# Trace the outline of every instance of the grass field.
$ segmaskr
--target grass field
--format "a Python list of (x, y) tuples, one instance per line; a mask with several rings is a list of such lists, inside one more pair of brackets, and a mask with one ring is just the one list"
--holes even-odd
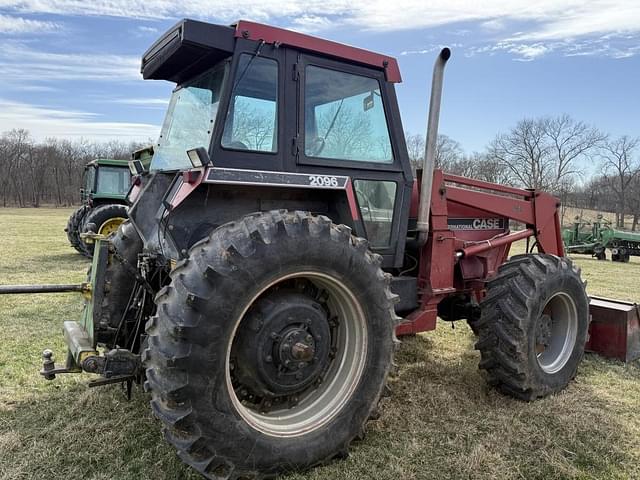
[[(350, 458), (302, 475), (291, 475), (287, 480), (314, 479), (533, 479), (576, 478), (621, 479), (640, 478), (640, 367), (587, 355), (574, 382), (562, 394), (530, 404), (512, 400), (488, 388), (477, 368), (478, 355), (473, 349), (473, 338), (466, 324), (458, 322), (455, 329), (444, 323), (435, 331), (403, 342), (398, 355), (399, 372), (393, 381), (391, 397), (384, 399), (381, 418), (369, 424), (367, 439), (352, 446)], [(0, 297), (0, 479), (181, 479), (200, 478), (181, 463), (173, 451), (162, 439), (159, 424), (151, 417), (147, 395), (135, 388), (133, 400), (127, 403), (118, 385), (89, 390), (86, 386), (89, 375), (67, 375), (47, 383), (38, 374), (41, 350), (50, 346), (62, 362), (65, 351), (61, 334), (62, 320), (78, 318), (81, 308), (81, 296), (74, 294)], [(0, 209), (0, 284), (83, 281), (89, 263), (68, 245), (63, 230), (70, 211), (49, 209)], [(598, 262), (586, 256), (576, 256), (591, 294), (639, 301), (640, 260), (633, 258), (630, 264)]]

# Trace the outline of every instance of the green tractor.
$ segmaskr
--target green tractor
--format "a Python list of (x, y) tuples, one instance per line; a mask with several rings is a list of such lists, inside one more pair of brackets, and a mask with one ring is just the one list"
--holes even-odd
[[(128, 218), (126, 202), (126, 196), (129, 190), (131, 182), (131, 176), (128, 160), (106, 159), (95, 159), (86, 165), (83, 178), (83, 187), (80, 191), (82, 206), (71, 215), (65, 229), (70, 244), (80, 253), (89, 257), (93, 256), (93, 245), (84, 241), (81, 235), (89, 224), (94, 224), (99, 234), (108, 236), (116, 232), (121, 223)], [(144, 165), (149, 166), (153, 153), (153, 147), (148, 147), (135, 151), (132, 155), (133, 161), (139, 161)]]

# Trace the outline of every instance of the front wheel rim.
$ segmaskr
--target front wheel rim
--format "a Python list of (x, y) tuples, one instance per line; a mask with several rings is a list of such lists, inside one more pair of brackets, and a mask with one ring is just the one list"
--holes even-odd
[[(249, 302), (237, 321), (227, 350), (225, 370), (226, 385), (234, 407), (240, 416), (253, 428), (267, 435), (278, 437), (293, 437), (303, 435), (323, 427), (340, 413), (359, 385), (364, 369), (368, 345), (366, 318), (362, 307), (351, 290), (340, 280), (321, 272), (307, 271), (280, 277), (267, 285)], [(263, 294), (272, 287), (280, 283), (292, 279), (305, 279), (330, 293), (327, 302), (332, 311), (340, 320), (337, 332), (336, 354), (322, 384), (304, 395), (294, 407), (271, 411), (267, 413), (261, 412), (244, 404), (235, 392), (231, 377), (230, 363), (231, 351), (238, 328), (250, 307)]]
[(577, 341), (578, 329), (578, 314), (576, 304), (572, 297), (563, 292), (558, 292), (551, 297), (546, 304), (536, 326), (535, 344), (537, 363), (546, 374), (555, 374), (566, 366), (572, 355)]

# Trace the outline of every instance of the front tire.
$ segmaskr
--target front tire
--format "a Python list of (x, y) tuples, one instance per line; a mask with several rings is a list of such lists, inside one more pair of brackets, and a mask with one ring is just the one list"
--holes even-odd
[[(113, 235), (117, 232), (120, 225), (126, 221), (128, 217), (127, 206), (119, 204), (106, 204), (93, 209), (86, 214), (82, 223), (81, 228), (83, 233), (91, 222), (96, 226), (96, 233), (108, 236)], [(84, 252), (87, 256), (92, 257), (93, 255), (94, 244), (87, 243), (81, 240)]]
[(350, 228), (307, 213), (283, 211), (253, 214), (218, 228), (206, 239), (193, 246), (188, 259), (171, 272), (172, 283), (157, 294), (158, 314), (147, 323), (148, 346), (143, 355), (153, 411), (164, 425), (166, 439), (176, 447), (182, 459), (208, 478), (263, 478), (294, 470), (303, 470), (345, 455), (353, 438), (363, 435), (364, 425), (379, 401), (391, 363), (395, 320), (389, 276), (380, 270), (380, 257), (369, 252), (366, 241), (352, 236)]
[(500, 267), (498, 275), (488, 283), (486, 296), (481, 305), (481, 319), (477, 325), (479, 336), (476, 348), (481, 354), (480, 368), (486, 370), (489, 383), (505, 394), (524, 400), (531, 400), (560, 391), (573, 379), (583, 355), (589, 323), (589, 302), (579, 271), (568, 258), (544, 254), (516, 255)]

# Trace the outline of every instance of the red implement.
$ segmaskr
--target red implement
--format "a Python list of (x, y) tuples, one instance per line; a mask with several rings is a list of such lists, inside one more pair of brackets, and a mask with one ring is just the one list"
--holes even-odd
[(608, 358), (613, 358), (627, 362), (640, 358), (640, 306), (634, 303), (596, 297), (591, 297), (590, 306), (591, 322), (589, 331), (591, 336), (585, 347), (586, 351), (594, 352)]

